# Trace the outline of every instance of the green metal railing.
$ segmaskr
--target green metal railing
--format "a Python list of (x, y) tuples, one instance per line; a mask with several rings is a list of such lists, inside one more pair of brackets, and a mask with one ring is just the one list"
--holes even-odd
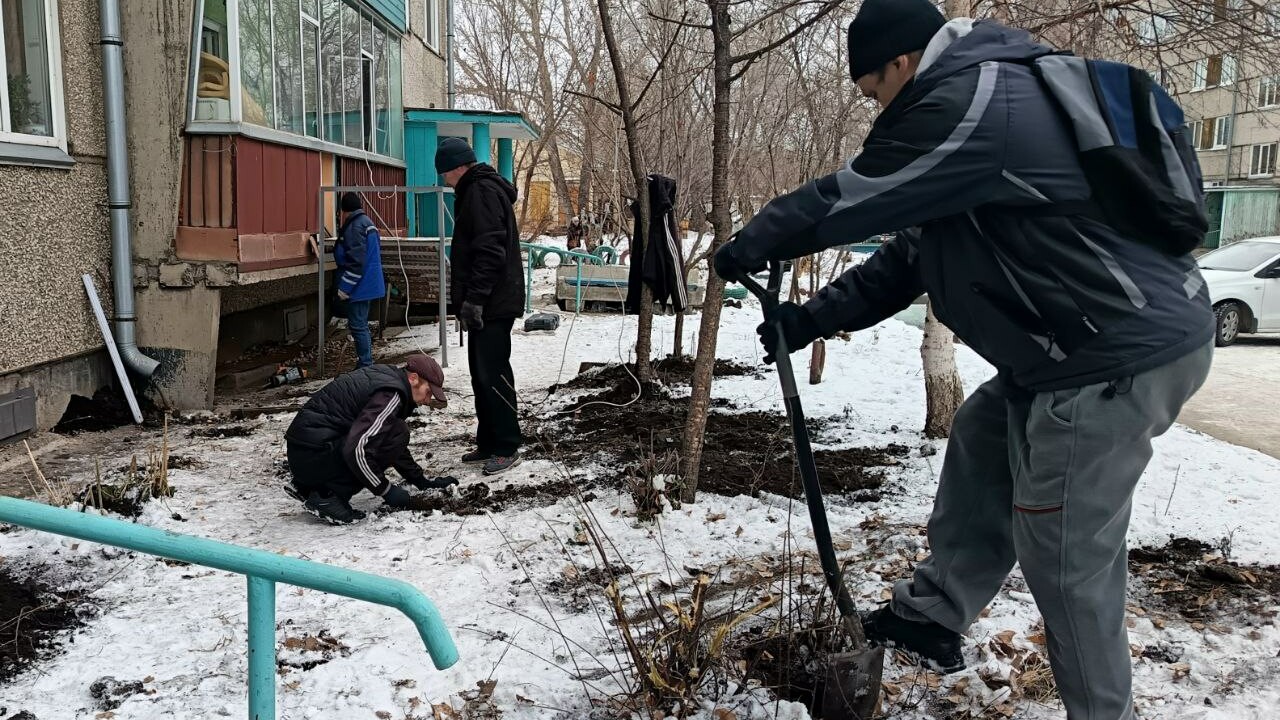
[(575, 295), (576, 308), (581, 309), (581, 294), (582, 268), (584, 264), (605, 265), (605, 261), (602, 257), (584, 252), (524, 242), (520, 242), (521, 248), (527, 251), (528, 259), (526, 266), (526, 292), (525, 313), (532, 312), (532, 304), (533, 284), (532, 277), (533, 269), (542, 265), (546, 255), (553, 254), (559, 257), (562, 262), (576, 260), (577, 269)]
[(165, 531), (112, 519), (9, 497), (0, 497), (0, 522), (104, 544), (245, 575), (248, 583), (248, 717), (252, 720), (276, 720), (276, 650), (275, 617), (276, 583), (283, 583), (357, 599), (398, 609), (414, 623), (435, 667), (442, 670), (457, 663), (458, 651), (435, 606), (414, 586), (398, 580), (233, 545), (204, 538)]

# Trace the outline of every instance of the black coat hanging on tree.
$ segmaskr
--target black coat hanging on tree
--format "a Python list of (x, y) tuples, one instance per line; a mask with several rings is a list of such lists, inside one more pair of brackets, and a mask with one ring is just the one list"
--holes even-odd
[(641, 238), (639, 228), (639, 202), (631, 201), (630, 208), (635, 219), (631, 241), (631, 264), (628, 279), (628, 292), (625, 307), (626, 314), (638, 314), (641, 304), (642, 282), (648, 285), (656, 302), (681, 314), (688, 307), (688, 291), (685, 281), (682, 243), (674, 215), (676, 196), (676, 184), (673, 178), (651, 173), (647, 178), (650, 198), (648, 238)]

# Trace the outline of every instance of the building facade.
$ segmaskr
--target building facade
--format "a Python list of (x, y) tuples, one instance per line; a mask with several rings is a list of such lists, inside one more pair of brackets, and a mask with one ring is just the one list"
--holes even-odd
[[(443, 112), (447, 105), (446, 30), (447, 0), (115, 0), (119, 8), (123, 52), (133, 285), (138, 347), (161, 365), (151, 378), (135, 378), (135, 385), (160, 405), (180, 409), (212, 407), (217, 365), (260, 342), (296, 340), (318, 324), (316, 239), (332, 238), (336, 225), (335, 197), (320, 198), (322, 185), (403, 186), (409, 174), (435, 182), (435, 174), (413, 171), (432, 162), (434, 139), (406, 154), (406, 107)], [(18, 390), (34, 396), (36, 424), (41, 429), (57, 423), (71, 395), (89, 395), (115, 381), (81, 276), (93, 278), (108, 317), (114, 317), (107, 170), (108, 127), (104, 119), (103, 31), (99, 0), (16, 0), (0, 3), (0, 251), (6, 259), (0, 266), (0, 442), (6, 405)], [(402, 202), (369, 195), (370, 214), (386, 234), (406, 233), (410, 212)]]

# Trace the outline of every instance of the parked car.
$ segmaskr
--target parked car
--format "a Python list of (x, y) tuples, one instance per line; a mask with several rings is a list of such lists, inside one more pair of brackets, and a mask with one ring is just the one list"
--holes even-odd
[(1263, 237), (1233, 243), (1202, 256), (1197, 260), (1208, 287), (1217, 320), (1216, 345), (1221, 346), (1232, 345), (1241, 333), (1280, 332), (1280, 237)]

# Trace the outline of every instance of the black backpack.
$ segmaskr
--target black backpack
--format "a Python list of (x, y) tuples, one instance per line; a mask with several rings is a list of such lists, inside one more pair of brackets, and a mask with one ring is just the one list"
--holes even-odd
[(1085, 204), (1058, 203), (1059, 213), (1092, 215), (1118, 232), (1171, 255), (1185, 255), (1201, 245), (1209, 228), (1204, 208), (1201, 172), (1182, 109), (1146, 72), (1123, 63), (1086, 59), (1066, 54), (1049, 54), (1034, 60), (1031, 67), (1070, 122), (1076, 136), (1079, 160), (1093, 194)]

